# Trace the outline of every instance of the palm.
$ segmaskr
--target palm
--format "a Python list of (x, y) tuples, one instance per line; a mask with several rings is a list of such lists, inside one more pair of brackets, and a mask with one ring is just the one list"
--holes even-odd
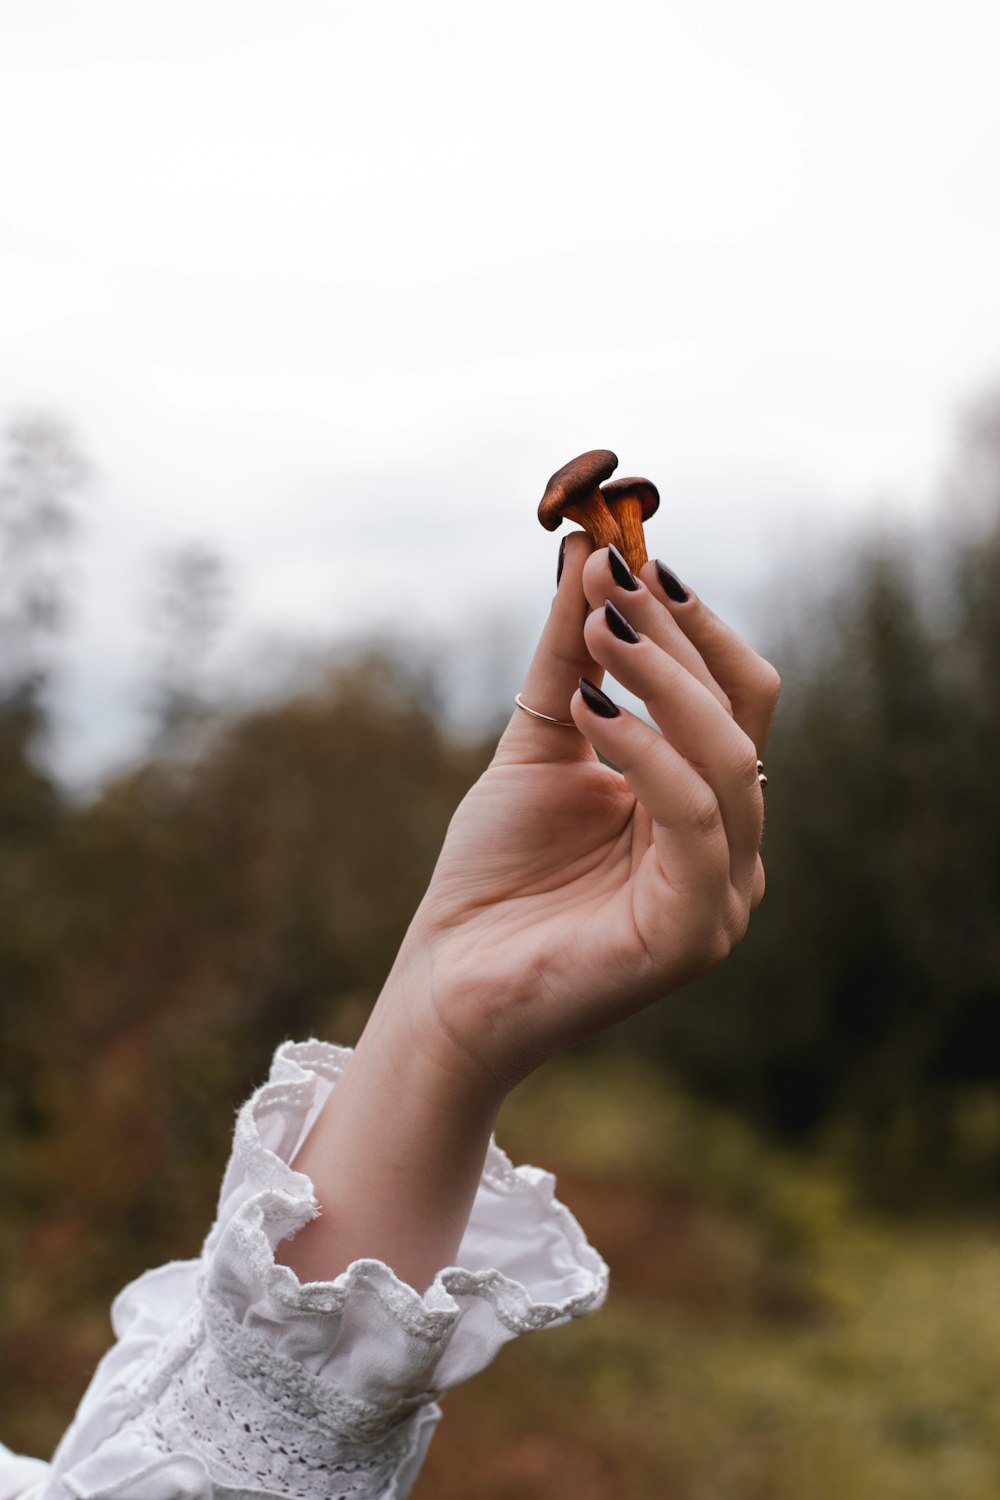
[(583, 1035), (649, 998), (649, 989), (663, 987), (670, 934), (672, 889), (660, 863), (655, 827), (622, 778), (592, 756), (575, 762), (495, 764), (475, 786), (456, 813), (423, 909), (445, 950), (450, 972), (467, 970), (477, 988), (496, 987), (519, 998), (532, 994), (536, 1011), (531, 1030), (543, 1046), (550, 1028), (565, 1042), (567, 1030)]

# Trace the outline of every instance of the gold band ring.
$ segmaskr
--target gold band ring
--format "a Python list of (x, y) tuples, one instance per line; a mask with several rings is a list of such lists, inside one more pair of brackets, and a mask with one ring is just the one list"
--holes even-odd
[(560, 720), (529, 707), (523, 700), (519, 692), (514, 700), (517, 707), (532, 717), (557, 727), (566, 727), (573, 728), (577, 727), (573, 721)]

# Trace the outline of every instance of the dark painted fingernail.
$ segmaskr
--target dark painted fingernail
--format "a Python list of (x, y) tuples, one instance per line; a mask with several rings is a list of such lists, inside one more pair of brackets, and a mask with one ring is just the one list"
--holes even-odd
[(565, 556), (568, 535), (564, 535), (561, 540), (559, 549), (557, 565), (557, 576), (556, 580), (558, 588), (564, 568)]
[(610, 568), (615, 582), (618, 586), (631, 591), (638, 590), (639, 584), (625, 559), (613, 544), (608, 547)]
[(605, 604), (605, 619), (612, 633), (621, 641), (631, 644), (639, 643), (640, 637), (624, 616), (611, 601), (607, 600)]
[(605, 719), (612, 719), (620, 715), (620, 710), (607, 695), (587, 679), (582, 677), (579, 681), (580, 691), (586, 705), (592, 712)]
[(689, 601), (689, 592), (675, 573), (660, 561), (656, 560), (655, 564), (660, 584), (667, 596), (674, 602), (683, 603)]

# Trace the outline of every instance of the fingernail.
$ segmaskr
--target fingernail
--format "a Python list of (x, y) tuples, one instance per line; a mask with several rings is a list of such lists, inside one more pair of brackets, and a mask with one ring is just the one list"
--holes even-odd
[(660, 561), (656, 559), (655, 564), (660, 584), (667, 596), (674, 602), (683, 603), (689, 601), (689, 592), (675, 573)]
[(579, 682), (580, 691), (586, 705), (592, 712), (605, 719), (612, 719), (620, 715), (620, 710), (604, 692), (582, 676)]
[(568, 535), (564, 535), (561, 540), (558, 554), (556, 583), (558, 588), (562, 576), (565, 559), (565, 554), (568, 537)]
[(618, 586), (631, 591), (638, 590), (639, 584), (625, 559), (613, 544), (608, 547), (610, 568), (615, 582)]
[(607, 600), (604, 608), (606, 621), (613, 634), (621, 641), (631, 644), (639, 643), (640, 637), (627, 620), (611, 601)]

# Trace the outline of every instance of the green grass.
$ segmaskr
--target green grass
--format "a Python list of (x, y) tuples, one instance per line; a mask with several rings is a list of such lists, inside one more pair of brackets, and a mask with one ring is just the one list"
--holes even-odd
[(499, 1133), (514, 1155), (560, 1168), (568, 1199), (611, 1262), (613, 1294), (594, 1320), (520, 1341), (486, 1375), (451, 1397), (418, 1497), (443, 1500), (468, 1492), (477, 1457), (487, 1455), (484, 1500), (570, 1495), (576, 1500), (891, 1500), (995, 1500), (1000, 1491), (1000, 1230), (988, 1224), (900, 1221), (857, 1209), (831, 1160), (801, 1160), (771, 1149), (740, 1124), (666, 1091), (659, 1077), (632, 1062), (601, 1068), (589, 1061), (544, 1073), (511, 1101)]

